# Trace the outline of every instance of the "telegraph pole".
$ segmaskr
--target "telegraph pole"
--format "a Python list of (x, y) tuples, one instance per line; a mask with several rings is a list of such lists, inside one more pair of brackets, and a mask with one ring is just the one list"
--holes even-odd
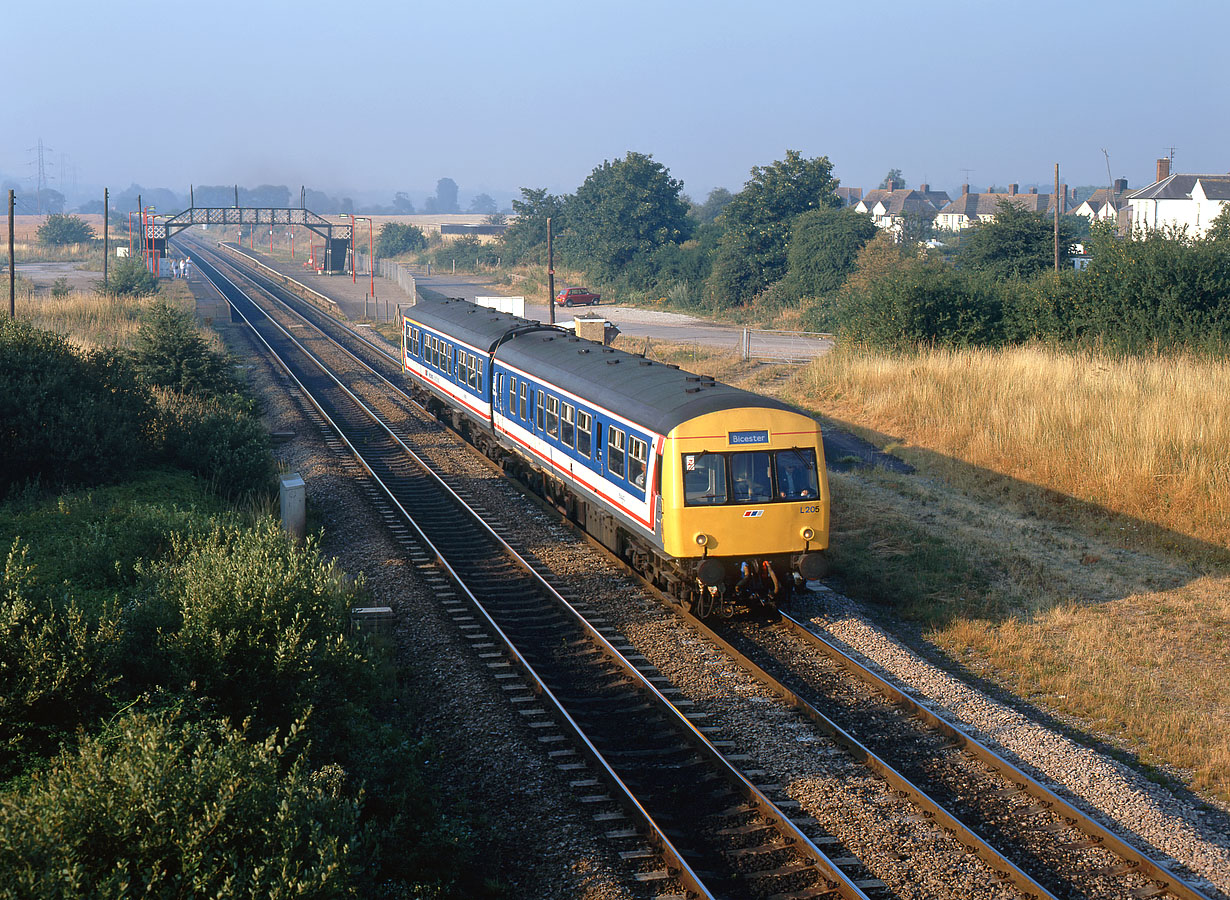
[(1054, 215), (1054, 269), (1057, 275), (1060, 270), (1059, 230), (1060, 220), (1060, 200), (1059, 196), (1060, 186), (1059, 164), (1055, 163), (1054, 199), (1055, 204)]
[(103, 290), (106, 291), (108, 280), (109, 231), (108, 229), (109, 221), (109, 189), (104, 188), (104, 248), (103, 271)]
[(11, 188), (8, 193), (8, 254), (10, 309), (10, 318), (15, 319), (15, 267), (14, 236), (15, 220), (14, 216), (15, 194)]
[(554, 290), (553, 248), (552, 231), (552, 219), (548, 216), (547, 221), (548, 278), (548, 299), (549, 323), (555, 325)]

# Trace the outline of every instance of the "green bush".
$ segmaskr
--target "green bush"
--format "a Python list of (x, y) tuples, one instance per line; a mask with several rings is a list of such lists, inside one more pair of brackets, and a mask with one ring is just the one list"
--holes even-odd
[(119, 260), (109, 268), (107, 283), (95, 282), (98, 292), (111, 297), (131, 297), (152, 295), (158, 292), (158, 279), (147, 270), (145, 260), (140, 257), (130, 257)]
[(0, 469), (0, 493), (30, 479), (40, 479), (44, 484), (95, 483), (115, 478), (149, 459), (148, 435), (153, 416), (150, 400), (130, 363), (112, 350), (77, 350), (62, 335), (41, 331), (21, 321), (6, 319), (0, 322), (0, 444), (4, 449), (4, 465)]
[(422, 230), (417, 226), (410, 224), (403, 224), (390, 222), (382, 225), (376, 241), (375, 250), (376, 257), (385, 258), (395, 257), (408, 252), (425, 248), (427, 244), (427, 240)]
[(177, 661), (182, 684), (195, 683), (197, 691), (209, 697), (221, 713), (239, 722), (250, 718), (259, 729), (282, 728), (313, 707), (317, 727), (332, 728), (351, 697), (370, 687), (371, 665), (345, 638), (355, 593), (336, 568), (321, 561), (315, 538), (299, 546), (270, 519), (255, 528), (214, 527), (208, 535), (174, 538), (172, 554), (157, 568), (158, 592), (176, 607), (183, 624), (176, 632), (164, 635), (164, 645)]
[(78, 216), (61, 214), (51, 214), (37, 230), (37, 239), (39, 243), (48, 246), (60, 246), (90, 242), (96, 238), (91, 226)]
[(26, 547), (16, 540), (8, 552), (0, 582), (0, 777), (7, 778), (25, 770), (69, 740), (78, 727), (90, 727), (111, 705), (108, 691), (115, 682), (111, 657), (117, 642), (118, 618), (111, 607), (95, 618), (86, 614), (71, 596), (65, 597), (57, 590), (55, 600), (36, 583)]
[(142, 379), (151, 385), (191, 394), (229, 394), (237, 391), (237, 384), (231, 376), (226, 359), (210, 350), (192, 315), (164, 301), (157, 301), (149, 308), (137, 333), (133, 355), (136, 368)]
[(202, 476), (222, 495), (236, 498), (270, 490), (274, 473), (269, 451), (269, 439), (264, 427), (239, 398), (218, 399), (156, 390), (157, 429), (166, 458), (175, 465)]
[(293, 751), (298, 725), (284, 737), (253, 741), (240, 730), (223, 723), (185, 721), (174, 715), (138, 713), (125, 716), (102, 737), (85, 740), (77, 753), (61, 756), (47, 773), (34, 779), (25, 789), (0, 797), (0, 900), (38, 898), (239, 898), (350, 897), (351, 849), (357, 839), (360, 802), (335, 766), (310, 772), (304, 756)]

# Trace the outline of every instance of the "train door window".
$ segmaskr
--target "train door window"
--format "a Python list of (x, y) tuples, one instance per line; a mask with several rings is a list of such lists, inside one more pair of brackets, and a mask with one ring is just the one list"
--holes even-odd
[(630, 435), (628, 442), (628, 479), (635, 487), (644, 488), (645, 484), (647, 467), (647, 443), (643, 440)]
[(480, 395), (483, 393), (484, 381), (484, 360), (475, 357), (475, 386)]
[(539, 431), (543, 430), (544, 426), (544, 395), (542, 391), (536, 391), (536, 426)]
[(748, 502), (767, 502), (773, 498), (771, 473), (772, 465), (771, 453), (765, 451), (733, 452), (729, 455), (732, 483), (732, 501), (737, 503)]
[(576, 448), (579, 453), (586, 458), (591, 457), (591, 436), (592, 419), (589, 413), (579, 410), (576, 414)]
[(777, 498), (781, 500), (817, 499), (819, 493), (818, 475), (815, 451), (810, 448), (795, 448), (774, 453), (777, 490)]
[(575, 432), (575, 409), (571, 404), (564, 402), (562, 406), (561, 425), (561, 430), (560, 439), (564, 445), (571, 448), (574, 444)]
[(447, 365), (446, 372), (451, 376), (455, 375), (454, 354), (454, 347), (451, 345), (447, 345)]
[(713, 505), (725, 503), (727, 499), (727, 487), (725, 461), (722, 454), (712, 453), (683, 454), (682, 461), (683, 465), (685, 506)]
[(522, 381), (520, 385), (519, 404), (519, 415), (520, 419), (525, 420), (527, 419), (527, 383)]
[(503, 379), (504, 377), (502, 373), (495, 373), (493, 377), (493, 399), (496, 409), (500, 409), (502, 405), (503, 395)]
[(469, 386), (478, 391), (479, 386), (479, 365), (477, 356), (473, 354), (469, 354), (468, 359), (469, 364), (468, 381)]
[(608, 429), (607, 452), (607, 471), (621, 478), (625, 478), (625, 434), (623, 430), (611, 425)]
[(420, 331), (416, 328), (411, 328), (411, 334), (410, 355), (417, 357), (420, 355)]
[(437, 339), (433, 336), (428, 338), (428, 357), (427, 362), (433, 367), (438, 368), (438, 350)]
[(559, 398), (548, 395), (546, 399), (546, 430), (548, 435), (553, 438), (558, 438), (559, 434)]

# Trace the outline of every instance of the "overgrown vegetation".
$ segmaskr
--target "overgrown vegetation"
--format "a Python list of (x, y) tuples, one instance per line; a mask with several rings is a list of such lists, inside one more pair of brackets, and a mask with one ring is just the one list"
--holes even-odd
[(60, 246), (93, 242), (96, 237), (92, 227), (77, 215), (51, 214), (37, 230), (37, 239), (40, 244), (48, 246)]
[(267, 493), (272, 467), (253, 402), (183, 311), (162, 300), (147, 305), (130, 350), (78, 348), (62, 336), (6, 319), (0, 326), (0, 428), (6, 449), (0, 512), (0, 898), (168, 896), (473, 897), (490, 891), (463, 873), (476, 870), (469, 827), (444, 815), (422, 773), (425, 746), (395, 700), (392, 663), (380, 645), (349, 633), (349, 609), (362, 601), (363, 588), (321, 557), (316, 537), (297, 545), (270, 519), (251, 521), (227, 505), (226, 497)]
[(392, 258), (411, 251), (423, 249), (427, 246), (427, 238), (419, 227), (414, 225), (390, 222), (382, 225), (375, 246), (375, 254), (381, 258)]

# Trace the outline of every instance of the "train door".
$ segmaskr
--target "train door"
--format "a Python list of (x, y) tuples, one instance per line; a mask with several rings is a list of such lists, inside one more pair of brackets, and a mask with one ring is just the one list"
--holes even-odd
[(503, 413), (503, 397), (504, 377), (504, 373), (495, 373), (493, 380), (492, 391), (492, 403), (494, 412)]

